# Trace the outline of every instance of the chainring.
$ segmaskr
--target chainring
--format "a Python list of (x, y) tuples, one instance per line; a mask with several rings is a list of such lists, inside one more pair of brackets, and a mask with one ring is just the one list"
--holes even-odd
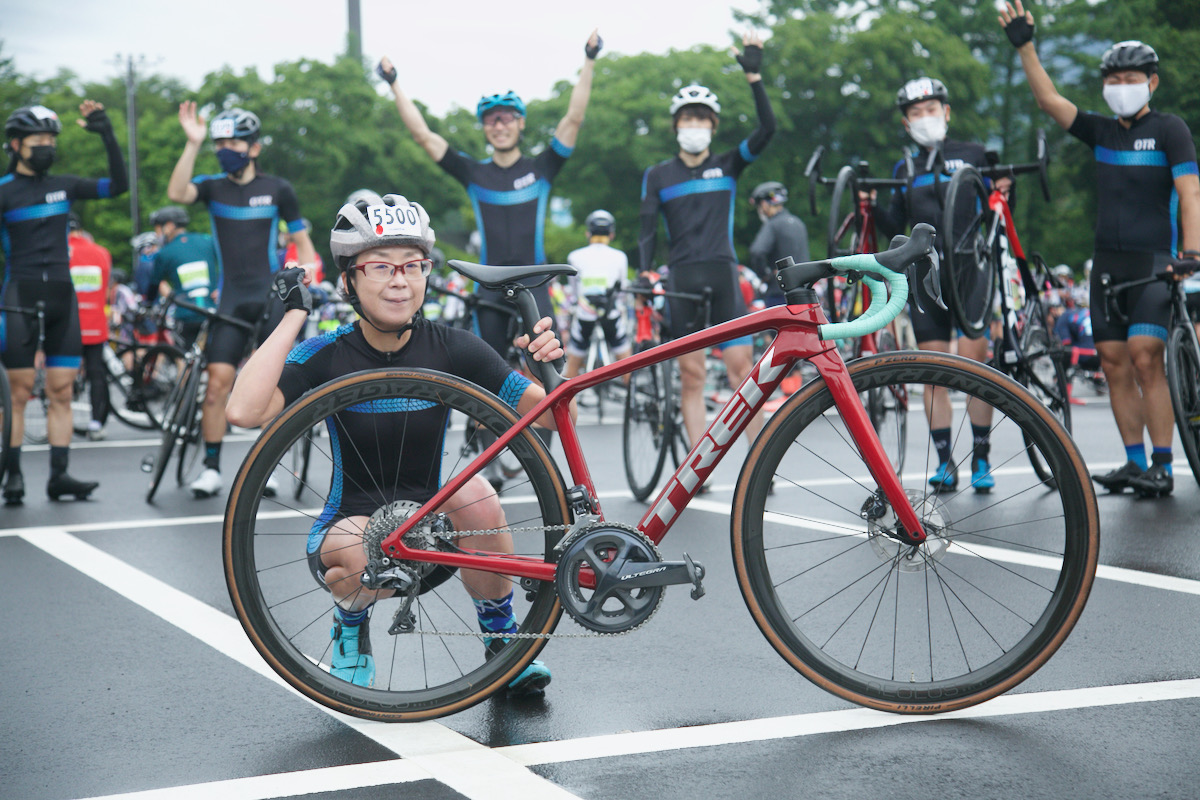
[[(368, 560), (380, 561), (385, 558), (382, 548), (382, 542), (422, 506), (417, 502), (400, 500), (380, 507), (369, 518), (363, 534), (363, 546)], [(445, 514), (434, 514), (423, 520), (404, 536), (402, 540), (405, 546), (417, 550), (445, 550), (450, 549), (445, 539), (453, 534), (453, 526)], [(393, 559), (391, 564), (399, 566), (412, 575), (419, 583), (418, 595), (446, 581), (454, 572), (454, 568), (425, 562)]]
[[(627, 562), (661, 562), (661, 556), (651, 540), (635, 528), (617, 523), (600, 522), (585, 527), (571, 536), (563, 545), (556, 573), (555, 583), (557, 595), (565, 611), (580, 625), (590, 630), (609, 634), (626, 632), (644, 623), (656, 612), (663, 598), (665, 587), (629, 587), (604, 579), (614, 577)], [(607, 587), (598, 591), (597, 586)]]
[(900, 523), (894, 509), (889, 508), (881, 518), (869, 520), (867, 534), (872, 548), (882, 562), (894, 562), (896, 569), (904, 572), (918, 572), (930, 569), (944, 557), (952, 542), (947, 533), (952, 524), (944, 503), (934, 494), (927, 494), (917, 489), (907, 489), (906, 493), (926, 533), (926, 540), (919, 545), (912, 545), (897, 539), (893, 532), (899, 529)]

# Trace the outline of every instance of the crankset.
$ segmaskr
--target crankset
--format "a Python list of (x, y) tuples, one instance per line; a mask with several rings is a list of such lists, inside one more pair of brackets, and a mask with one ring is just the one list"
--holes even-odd
[(951, 543), (948, 531), (952, 524), (945, 505), (935, 494), (928, 494), (917, 489), (907, 489), (906, 493), (926, 534), (926, 539), (917, 546), (904, 541), (898, 533), (902, 526), (895, 511), (880, 491), (870, 496), (862, 506), (861, 515), (867, 522), (867, 536), (872, 548), (881, 561), (894, 563), (896, 569), (905, 572), (917, 572), (930, 569), (943, 558)]
[(563, 544), (555, 579), (557, 595), (566, 612), (583, 627), (602, 633), (621, 633), (641, 625), (656, 612), (667, 585), (692, 584), (691, 598), (698, 599), (705, 593), (701, 582), (705, 572), (704, 567), (684, 554), (684, 561), (664, 562), (653, 542), (635, 528), (615, 523), (598, 522), (579, 531)]

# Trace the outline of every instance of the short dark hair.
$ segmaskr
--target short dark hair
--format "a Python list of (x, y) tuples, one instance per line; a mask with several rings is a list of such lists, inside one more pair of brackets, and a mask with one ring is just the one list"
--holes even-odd
[(679, 120), (685, 116), (698, 119), (706, 119), (710, 121), (715, 129), (719, 122), (719, 115), (706, 105), (700, 104), (690, 104), (684, 106), (677, 111), (673, 118), (673, 126), (678, 127)]

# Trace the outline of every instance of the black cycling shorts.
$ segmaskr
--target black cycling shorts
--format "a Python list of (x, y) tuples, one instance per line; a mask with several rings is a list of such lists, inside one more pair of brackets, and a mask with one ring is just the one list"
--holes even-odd
[[(954, 314), (949, 308), (943, 309), (929, 295), (924, 285), (925, 277), (932, 265), (927, 262), (918, 270), (916, 283), (910, 288), (909, 310), (915, 341), (919, 343), (930, 341), (950, 341), (957, 335), (963, 335)], [(971, 289), (968, 301), (968, 309), (977, 309), (988, 300), (983, 296), (992, 290), (992, 286), (979, 281)], [(949, 299), (943, 295), (943, 300), (949, 307)], [(941, 269), (947, 269), (946, 263), (942, 263)]]
[[(251, 331), (242, 327), (217, 320), (213, 322), (209, 332), (206, 354), (209, 363), (229, 364), (236, 366), (249, 355), (248, 348)], [(252, 325), (257, 324), (262, 320), (255, 345), (261, 345), (282, 319), (286, 309), (277, 297), (273, 297), (266, 301), (247, 303), (236, 306), (230, 311), (221, 311), (226, 315), (240, 319)]]
[[(77, 298), (73, 284), (68, 281), (14, 280), (5, 288), (2, 304), (9, 307), (31, 308), (40, 301), (45, 303), (45, 334), (44, 348), (47, 368), (80, 368), (83, 350)], [(32, 369), (35, 365), (35, 355), (39, 347), (37, 316), (15, 312), (5, 312), (0, 319), (0, 350), (5, 367), (9, 369)]]
[(1151, 336), (1166, 341), (1170, 316), (1170, 289), (1165, 283), (1157, 282), (1127, 290), (1115, 299), (1117, 315), (1110, 319), (1110, 307), (1105, 298), (1101, 276), (1107, 274), (1112, 284), (1143, 278), (1165, 269), (1172, 256), (1167, 252), (1134, 252), (1096, 251), (1093, 258), (1090, 291), (1090, 305), (1093, 337), (1096, 342), (1111, 341), (1124, 341), (1133, 336)]
[[(736, 264), (725, 261), (709, 261), (670, 267), (667, 283), (667, 291), (701, 295), (706, 287), (711, 287), (711, 307), (707, 322), (704, 317), (702, 303), (669, 296), (670, 324), (670, 333), (673, 338), (678, 338), (745, 315), (747, 311), (742, 293), (738, 284)], [(726, 343), (726, 346), (747, 345), (751, 343), (749, 337), (743, 337)]]

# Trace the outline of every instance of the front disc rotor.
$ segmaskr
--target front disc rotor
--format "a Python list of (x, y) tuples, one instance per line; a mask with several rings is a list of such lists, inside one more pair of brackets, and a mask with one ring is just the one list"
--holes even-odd
[(893, 532), (899, 528), (900, 523), (893, 509), (889, 508), (883, 519), (868, 522), (868, 538), (875, 553), (883, 562), (894, 562), (896, 568), (903, 572), (919, 572), (929, 569), (943, 558), (951, 543), (948, 533), (951, 522), (944, 503), (934, 494), (927, 494), (917, 489), (907, 489), (906, 493), (926, 533), (926, 541), (916, 546), (897, 540)]

